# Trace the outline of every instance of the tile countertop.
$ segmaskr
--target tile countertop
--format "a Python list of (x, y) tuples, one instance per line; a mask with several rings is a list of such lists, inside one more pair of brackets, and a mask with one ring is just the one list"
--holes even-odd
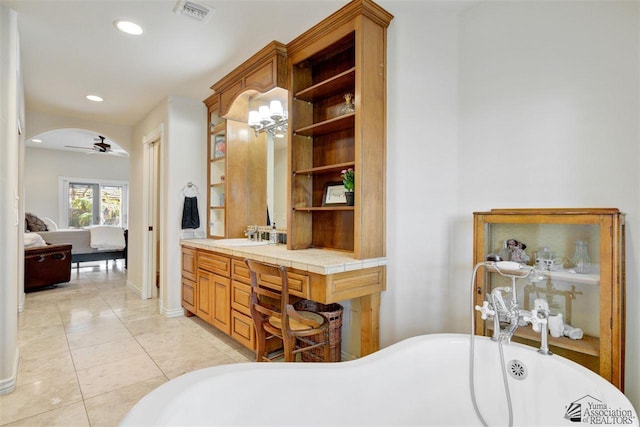
[(286, 245), (272, 244), (257, 246), (230, 246), (224, 244), (224, 240), (204, 239), (182, 239), (181, 244), (185, 246), (213, 251), (232, 256), (252, 259), (257, 261), (289, 267), (318, 274), (326, 275), (387, 265), (387, 258), (355, 259), (352, 253), (334, 250), (316, 248), (296, 250), (288, 250)]

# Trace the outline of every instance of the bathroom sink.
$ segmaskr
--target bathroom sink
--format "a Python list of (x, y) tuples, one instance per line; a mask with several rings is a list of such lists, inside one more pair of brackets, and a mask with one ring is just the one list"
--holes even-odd
[(245, 238), (234, 238), (232, 239), (226, 239), (216, 240), (215, 244), (218, 245), (228, 247), (243, 247), (260, 246), (267, 245), (271, 242), (267, 241), (252, 241)]

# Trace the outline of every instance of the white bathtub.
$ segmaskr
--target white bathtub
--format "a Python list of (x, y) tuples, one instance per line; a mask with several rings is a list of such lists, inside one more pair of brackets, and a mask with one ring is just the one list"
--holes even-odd
[[(122, 421), (121, 426), (205, 426), (262, 425), (280, 426), (329, 425), (392, 426), (396, 425), (473, 426), (481, 425), (473, 409), (469, 388), (469, 336), (458, 334), (435, 334), (410, 338), (359, 360), (333, 364), (291, 363), (245, 363), (208, 368), (188, 373), (162, 385), (143, 398)], [(518, 360), (514, 370), (519, 371), (523, 365), (528, 372), (524, 380), (509, 379), (513, 408), (514, 426), (575, 426), (602, 423), (610, 425), (639, 425), (636, 412), (625, 396), (608, 382), (585, 368), (559, 356), (542, 356), (533, 348), (513, 343), (504, 346), (505, 361)], [(508, 425), (508, 411), (499, 361), (498, 344), (483, 337), (475, 337), (475, 378), (478, 406), (488, 425)], [(585, 419), (574, 423), (566, 417), (568, 411)]]

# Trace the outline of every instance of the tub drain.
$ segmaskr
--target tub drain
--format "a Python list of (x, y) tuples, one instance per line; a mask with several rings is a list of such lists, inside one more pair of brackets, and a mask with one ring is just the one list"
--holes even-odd
[(507, 369), (509, 373), (514, 379), (522, 381), (527, 377), (528, 372), (526, 367), (521, 361), (517, 360), (512, 360), (507, 363)]

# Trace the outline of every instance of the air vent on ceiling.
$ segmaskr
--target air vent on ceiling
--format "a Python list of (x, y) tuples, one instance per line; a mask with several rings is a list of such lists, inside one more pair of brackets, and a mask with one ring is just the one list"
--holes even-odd
[(208, 22), (211, 17), (215, 11), (213, 7), (206, 5), (202, 3), (191, 0), (179, 0), (178, 3), (174, 9), (175, 13), (184, 15), (205, 23)]

